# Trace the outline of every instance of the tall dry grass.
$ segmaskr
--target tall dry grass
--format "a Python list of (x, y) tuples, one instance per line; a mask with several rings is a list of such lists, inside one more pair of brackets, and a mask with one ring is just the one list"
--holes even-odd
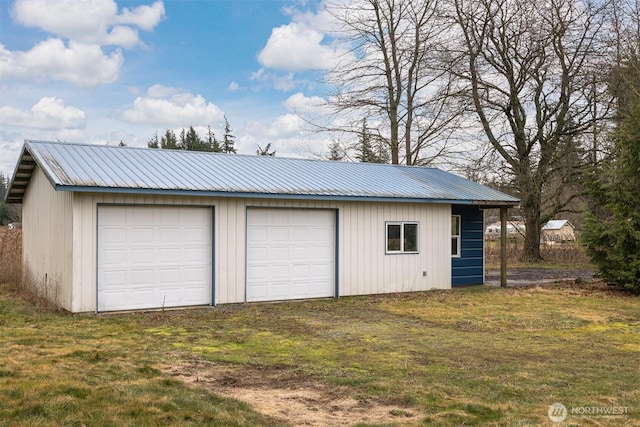
[(18, 290), (22, 279), (22, 229), (15, 229), (11, 230), (4, 226), (0, 228), (0, 285), (7, 289), (14, 290)]
[[(570, 266), (577, 269), (585, 268), (591, 269), (590, 261), (583, 248), (579, 243), (575, 242), (570, 243), (556, 244), (542, 244), (540, 248), (544, 264), (548, 264), (551, 266)], [(520, 266), (523, 256), (523, 251), (524, 241), (516, 239), (509, 239), (507, 243), (507, 254), (508, 264), (512, 266)], [(487, 241), (485, 247), (486, 265), (489, 267), (500, 265), (500, 241)]]

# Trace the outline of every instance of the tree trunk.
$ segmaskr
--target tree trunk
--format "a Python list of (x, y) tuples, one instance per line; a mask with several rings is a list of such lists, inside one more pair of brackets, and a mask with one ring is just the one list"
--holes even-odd
[(530, 207), (525, 210), (523, 205), (526, 230), (523, 253), (523, 261), (530, 263), (540, 262), (542, 259), (540, 251), (540, 217), (541, 213), (539, 208)]
[(541, 225), (540, 221), (541, 215), (542, 194), (540, 186), (535, 180), (534, 176), (531, 171), (525, 169), (519, 173), (519, 177), (521, 192), (521, 207), (526, 227), (523, 254), (523, 261), (529, 263), (536, 263), (542, 260), (540, 252), (540, 243)]

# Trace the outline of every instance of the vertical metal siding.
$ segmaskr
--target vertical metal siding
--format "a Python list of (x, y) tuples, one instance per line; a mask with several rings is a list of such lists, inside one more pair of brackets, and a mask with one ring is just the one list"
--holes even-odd
[(73, 261), (74, 257), (72, 233), (73, 224), (72, 205), (73, 194), (65, 192), (56, 192), (51, 185), (40, 168), (36, 166), (25, 194), (22, 214), (23, 222), (23, 260), (25, 267), (26, 280), (36, 287), (40, 294), (67, 310), (72, 310), (72, 299)]
[[(445, 223), (449, 222), (449, 206), (385, 203), (345, 203), (341, 208), (341, 270), (340, 275), (341, 295), (354, 295), (425, 290), (450, 287), (450, 260), (447, 248), (449, 239)], [(389, 255), (385, 253), (385, 221), (419, 221), (419, 254), (399, 254)]]
[(452, 286), (484, 284), (484, 230), (483, 211), (476, 206), (468, 206), (454, 205), (452, 208), (452, 215), (461, 215), (461, 256), (458, 258), (452, 258)]
[[(74, 231), (79, 247), (75, 248), (81, 256), (74, 282), (74, 312), (95, 311), (96, 285), (96, 204), (100, 203), (213, 206), (215, 211), (214, 236), (214, 263), (215, 304), (244, 302), (245, 298), (246, 252), (246, 206), (262, 207), (339, 209), (339, 218), (336, 231), (339, 236), (337, 254), (339, 269), (337, 279), (341, 296), (396, 292), (402, 292), (449, 288), (451, 283), (450, 234), (450, 205), (404, 203), (343, 202), (266, 199), (246, 199), (170, 196), (157, 195), (151, 196), (117, 195), (102, 193), (74, 193), (78, 199), (74, 209), (78, 226)], [(419, 221), (419, 254), (385, 255), (385, 221)]]

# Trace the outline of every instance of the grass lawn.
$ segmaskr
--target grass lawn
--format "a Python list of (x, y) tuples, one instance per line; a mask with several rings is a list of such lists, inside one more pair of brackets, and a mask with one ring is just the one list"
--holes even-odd
[[(253, 402), (228, 398), (228, 390), (251, 385), (267, 397), (270, 392), (310, 385), (320, 393), (340, 390), (341, 396), (371, 407), (390, 408), (385, 425), (498, 426), (553, 425), (546, 414), (551, 403), (563, 403), (570, 412), (565, 425), (640, 425), (640, 299), (599, 285), (557, 285), (517, 288), (474, 287), (445, 291), (266, 304), (231, 305), (208, 309), (93, 316), (78, 316), (41, 310), (6, 290), (0, 291), (0, 425), (69, 426), (219, 425), (223, 426), (288, 425), (283, 414), (259, 412)], [(591, 408), (626, 408), (622, 417), (600, 418), (583, 413)], [(289, 425), (296, 425), (296, 418), (289, 416)], [(215, 381), (215, 371), (225, 372)], [(575, 407), (583, 414), (570, 414)]]

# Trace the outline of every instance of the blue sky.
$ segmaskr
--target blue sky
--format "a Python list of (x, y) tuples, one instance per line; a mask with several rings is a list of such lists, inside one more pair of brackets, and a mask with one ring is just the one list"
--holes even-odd
[(328, 88), (322, 84), (322, 71), (330, 67), (345, 48), (329, 32), (330, 20), (322, 10), (320, 1), (284, 0), (0, 0), (0, 171), (11, 176), (24, 139), (56, 140), (99, 144), (124, 142), (131, 146), (144, 146), (154, 132), (193, 126), (203, 135), (208, 124), (221, 138), (225, 114), (233, 128), (239, 153), (254, 154), (258, 144), (263, 146), (270, 142), (280, 156), (314, 156), (324, 151), (330, 136), (312, 133), (299, 114), (320, 114)]

